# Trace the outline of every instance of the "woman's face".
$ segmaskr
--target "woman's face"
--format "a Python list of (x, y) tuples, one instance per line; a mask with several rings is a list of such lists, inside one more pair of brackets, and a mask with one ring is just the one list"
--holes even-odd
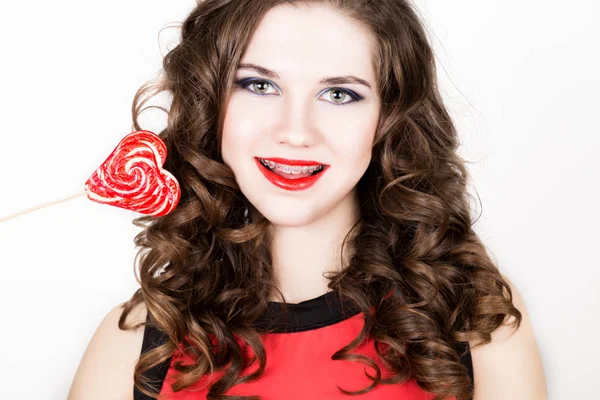
[[(376, 90), (375, 73), (372, 66), (374, 39), (361, 25), (331, 9), (320, 6), (300, 7), (295, 8), (287, 5), (271, 9), (258, 26), (239, 65), (253, 64), (264, 69), (239, 68), (227, 106), (222, 136), (222, 154), (224, 161), (233, 171), (241, 191), (260, 212), (276, 226), (302, 226), (329, 215), (334, 215), (354, 206), (356, 185), (369, 165), (373, 140), (379, 117), (380, 103)], [(287, 175), (292, 171), (283, 166), (277, 167), (271, 172), (259, 162), (260, 158), (311, 161), (326, 165), (323, 171), (311, 178), (291, 179), (310, 174), (310, 170), (303, 175)], [(305, 171), (309, 163), (300, 162), (299, 172)], [(321, 82), (325, 78), (347, 77)]]

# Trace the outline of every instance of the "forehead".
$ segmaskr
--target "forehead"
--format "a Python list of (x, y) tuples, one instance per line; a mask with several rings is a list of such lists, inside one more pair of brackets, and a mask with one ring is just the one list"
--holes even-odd
[(257, 27), (240, 62), (257, 64), (278, 72), (282, 79), (305, 79), (311, 82), (323, 76), (338, 75), (355, 75), (374, 84), (375, 80), (372, 62), (374, 38), (369, 30), (356, 21), (345, 16), (339, 11), (323, 5), (298, 6), (280, 5), (268, 11)]

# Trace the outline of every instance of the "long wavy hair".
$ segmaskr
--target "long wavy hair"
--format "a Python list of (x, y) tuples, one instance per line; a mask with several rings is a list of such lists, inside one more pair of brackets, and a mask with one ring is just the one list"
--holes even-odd
[[(166, 128), (159, 133), (169, 149), (165, 167), (180, 181), (182, 191), (179, 206), (168, 215), (158, 217), (142, 216), (132, 222), (143, 229), (135, 238), (140, 287), (125, 304), (118, 326), (125, 331), (138, 328), (144, 324), (130, 325), (125, 322), (132, 308), (143, 301), (148, 311), (148, 323), (166, 334), (169, 341), (141, 355), (135, 368), (135, 386), (156, 399), (143, 372), (168, 359), (181, 345), (196, 361), (191, 365), (174, 364), (178, 376), (171, 388), (176, 392), (187, 388), (204, 375), (229, 366), (223, 376), (210, 387), (208, 398), (239, 399), (261, 399), (257, 396), (237, 397), (224, 395), (231, 386), (262, 376), (267, 356), (254, 322), (266, 311), (270, 293), (279, 292), (273, 281), (270, 223), (241, 193), (231, 169), (223, 163), (220, 151), (224, 113), (237, 66), (255, 28), (266, 11), (280, 4), (316, 3), (328, 5), (367, 27), (377, 37), (373, 60), (382, 107), (369, 167), (358, 183), (361, 216), (343, 241), (356, 249), (341, 271), (330, 274), (328, 287), (353, 302), (365, 314), (364, 326), (358, 337), (331, 356), (335, 360), (358, 360), (376, 371), (369, 386), (357, 392), (339, 391), (358, 394), (370, 391), (378, 384), (396, 384), (411, 379), (438, 399), (453, 397), (459, 400), (473, 397), (473, 385), (454, 345), (477, 340), (479, 346), (491, 342), (491, 333), (511, 316), (517, 329), (522, 316), (512, 303), (512, 292), (474, 230), (467, 184), (466, 161), (457, 154), (458, 142), (456, 129), (444, 105), (438, 89), (434, 55), (416, 8), (405, 0), (201, 0), (181, 24), (180, 43), (164, 56), (162, 73), (141, 86), (133, 99), (133, 129), (142, 129), (137, 122), (148, 101), (163, 91), (172, 96)], [(375, 341), (377, 354), (395, 374), (386, 380), (374, 360), (351, 352), (369, 335)], [(240, 377), (247, 363), (236, 337), (251, 346), (260, 366), (251, 376)]]

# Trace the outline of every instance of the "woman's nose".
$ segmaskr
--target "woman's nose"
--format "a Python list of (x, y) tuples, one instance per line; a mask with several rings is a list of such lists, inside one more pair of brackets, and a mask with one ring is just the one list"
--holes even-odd
[(274, 138), (278, 144), (288, 144), (295, 147), (312, 147), (318, 139), (318, 129), (314, 114), (314, 108), (316, 104), (310, 99), (288, 99), (282, 102), (279, 120), (274, 133)]

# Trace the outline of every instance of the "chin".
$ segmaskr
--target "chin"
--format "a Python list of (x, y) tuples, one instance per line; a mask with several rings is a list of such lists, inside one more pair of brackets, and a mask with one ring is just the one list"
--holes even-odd
[(297, 209), (293, 211), (288, 208), (275, 209), (274, 207), (267, 207), (263, 210), (257, 207), (261, 214), (275, 226), (280, 227), (299, 227), (307, 225), (314, 221), (317, 217), (314, 212), (310, 212), (310, 210), (301, 210)]

